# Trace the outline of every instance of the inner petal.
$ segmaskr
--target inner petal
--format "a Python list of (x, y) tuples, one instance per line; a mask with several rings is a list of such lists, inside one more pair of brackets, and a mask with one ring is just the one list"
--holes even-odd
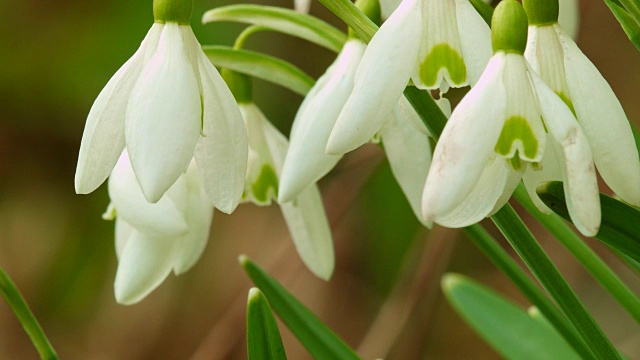
[(540, 148), (538, 140), (528, 120), (521, 116), (512, 116), (506, 120), (495, 148), (496, 152), (504, 157), (511, 158), (517, 155), (523, 159), (533, 159), (537, 157)]

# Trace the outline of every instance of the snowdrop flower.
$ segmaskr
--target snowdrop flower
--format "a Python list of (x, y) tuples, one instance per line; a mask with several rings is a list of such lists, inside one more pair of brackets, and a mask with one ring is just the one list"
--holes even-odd
[(418, 88), (447, 90), (449, 86), (458, 87), (475, 84), (491, 55), (490, 29), (468, 0), (403, 0), (399, 7), (380, 28), (367, 47), (355, 77), (354, 89), (339, 117), (329, 139), (326, 152), (335, 155), (346, 153), (369, 141), (380, 129), (400, 98), (410, 78)]
[[(244, 75), (228, 71), (224, 74), (234, 93), (246, 124), (249, 142), (249, 164), (247, 169), (243, 200), (252, 202), (257, 205), (262, 206), (270, 205), (278, 196), (279, 185), (284, 161), (288, 146), (287, 140), (267, 119), (257, 106), (252, 102), (250, 92), (251, 83), (249, 78)], [(321, 278), (327, 280), (331, 277), (334, 267), (334, 252), (332, 238), (328, 220), (325, 213), (320, 192), (316, 186), (310, 186), (299, 194), (291, 201), (280, 203), (280, 207), (297, 251), (303, 261), (312, 273)]]
[(523, 176), (539, 176), (540, 172), (557, 171), (564, 182), (567, 203), (572, 220), (583, 234), (593, 236), (598, 230), (600, 222), (600, 210), (597, 180), (590, 147), (584, 132), (571, 111), (562, 100), (528, 65), (524, 57), (527, 35), (527, 19), (523, 7), (515, 0), (503, 0), (497, 7), (493, 17), (492, 39), (495, 53), (477, 84), (464, 98), (454, 111), (442, 134), (434, 152), (434, 160), (428, 175), (423, 196), (423, 213), (426, 218), (448, 227), (463, 227), (474, 223), (495, 212), (504, 205)]
[[(343, 155), (327, 155), (325, 151), (329, 137), (337, 119), (353, 88), (355, 74), (365, 49), (365, 45), (360, 39), (350, 38), (334, 62), (316, 83), (303, 102), (294, 120), (290, 137), (290, 144), (283, 166), (278, 198), (281, 203), (291, 201), (306, 189), (312, 186), (338, 163)], [(403, 95), (389, 115), (387, 120), (378, 133), (378, 137), (383, 143), (393, 172), (417, 216), (426, 226), (430, 226), (430, 222), (424, 221), (421, 212), (420, 197), (431, 160), (431, 150), (426, 127)]]
[(172, 270), (177, 276), (184, 273), (194, 265), (201, 255), (207, 243), (213, 210), (201, 184), (194, 161), (157, 203), (151, 204), (147, 202), (137, 181), (126, 150), (124, 151), (113, 170), (109, 180), (109, 192), (111, 199), (111, 204), (104, 218), (116, 220), (116, 252), (119, 262), (115, 280), (115, 296), (118, 303), (128, 305), (139, 302), (162, 283)]
[[(554, 92), (560, 96), (573, 111), (590, 144), (596, 166), (600, 174), (609, 187), (624, 200), (635, 206), (640, 206), (640, 162), (631, 127), (620, 103), (609, 85), (598, 70), (582, 52), (558, 23), (558, 0), (524, 0), (524, 6), (530, 20), (527, 49), (524, 55), (532, 67), (551, 88)], [(550, 211), (535, 195), (535, 184), (529, 184), (532, 197), (541, 208)], [(547, 180), (557, 180), (559, 173), (549, 174)], [(537, 181), (541, 179), (530, 179)]]
[(192, 0), (154, 0), (155, 22), (136, 53), (118, 70), (95, 100), (88, 117), (81, 145), (75, 180), (76, 193), (89, 193), (96, 189), (108, 177), (126, 144), (137, 180), (147, 201), (156, 204), (185, 171), (195, 156), (201, 180), (211, 202), (222, 211), (229, 213), (235, 209), (241, 197), (246, 166), (247, 152), (246, 131), (238, 108), (231, 93), (217, 71), (204, 54), (189, 25)]

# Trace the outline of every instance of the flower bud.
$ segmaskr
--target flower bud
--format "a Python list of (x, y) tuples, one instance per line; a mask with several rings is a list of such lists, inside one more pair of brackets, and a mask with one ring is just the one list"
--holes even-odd
[(527, 42), (528, 28), (527, 16), (521, 4), (514, 0), (502, 0), (495, 10), (492, 20), (492, 45), (494, 53), (501, 51), (508, 53), (513, 53), (524, 54)]
[(180, 24), (181, 25), (189, 25), (193, 6), (193, 0), (154, 0), (153, 5), (153, 12), (155, 21), (161, 23), (171, 22)]
[(541, 26), (554, 24), (558, 22), (559, 10), (559, 0), (523, 0), (523, 5), (529, 20), (530, 25), (534, 25)]

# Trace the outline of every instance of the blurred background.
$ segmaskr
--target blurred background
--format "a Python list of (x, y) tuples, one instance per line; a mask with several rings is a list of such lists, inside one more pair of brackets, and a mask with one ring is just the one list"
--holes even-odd
[[(113, 73), (133, 54), (152, 22), (151, 1), (110, 0), (11, 0), (0, 3), (0, 264), (20, 288), (62, 359), (246, 359), (244, 332), (246, 297), (251, 284), (236, 261), (239, 254), (246, 254), (271, 273), (367, 360), (382, 357), (390, 359), (492, 359), (498, 357), (450, 308), (440, 292), (440, 277), (445, 270), (466, 274), (490, 286), (524, 307), (530, 306), (521, 294), (459, 231), (437, 227), (430, 233), (420, 227), (395, 181), (381, 150), (370, 144), (350, 154), (320, 183), (336, 246), (337, 268), (330, 283), (317, 279), (302, 264), (294, 250), (278, 207), (243, 205), (231, 216), (216, 212), (207, 249), (195, 268), (180, 277), (171, 276), (140, 304), (128, 307), (114, 303), (113, 282), (117, 264), (113, 242), (113, 223), (100, 219), (109, 202), (105, 185), (91, 195), (75, 195), (72, 183), (84, 121), (94, 99)], [(582, 1), (579, 45), (609, 81), (633, 123), (640, 126), (640, 56), (602, 1)], [(592, 279), (556, 241), (524, 214), (535, 234), (614, 343), (633, 359), (640, 359), (640, 327)], [(282, 35), (266, 33), (254, 36), (247, 46), (291, 61), (317, 78), (335, 57), (324, 49)], [(255, 102), (286, 135), (302, 98), (290, 92), (256, 80)], [(0, 300), (0, 359), (37, 359), (37, 353), (5, 302)], [(195, 0), (193, 28), (202, 44), (231, 44), (244, 25), (225, 23), (202, 26), (198, 20), (206, 10), (233, 2)], [(635, 290), (640, 291), (639, 280), (597, 241), (587, 240)], [(285, 347), (290, 359), (309, 359), (305, 350), (281, 323)], [(312, 13), (344, 29), (344, 24), (314, 1)], [(291, 1), (273, 0), (260, 3), (291, 7)], [(490, 223), (486, 224), (498, 239), (503, 239)]]

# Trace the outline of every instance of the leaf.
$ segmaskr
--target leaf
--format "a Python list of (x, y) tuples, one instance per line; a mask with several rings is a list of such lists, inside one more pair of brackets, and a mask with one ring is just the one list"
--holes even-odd
[(541, 323), (533, 319), (523, 310), (472, 280), (458, 274), (446, 274), (443, 279), (442, 286), (447, 299), (460, 315), (498, 352), (508, 359), (581, 359), (552, 327)]
[(619, 0), (604, 0), (605, 3), (616, 18), (627, 35), (630, 40), (639, 51), (640, 49), (640, 25), (635, 21), (633, 17), (624, 7)]
[(481, 16), (486, 23), (491, 27), (491, 22), (494, 10), (488, 3), (483, 0), (469, 0), (472, 5)]
[[(600, 198), (602, 213), (602, 219), (600, 229), (596, 237), (599, 240), (633, 259), (634, 260), (640, 262), (640, 234), (638, 231), (638, 224), (640, 224), (640, 211), (622, 202), (600, 193)], [(567, 209), (562, 182), (556, 181), (540, 184), (536, 191), (541, 200), (552, 210), (566, 220), (571, 222)]]
[(293, 10), (276, 7), (260, 5), (242, 4), (221, 7), (210, 10), (205, 13), (203, 17), (203, 23), (226, 21), (239, 22), (262, 26), (273, 30), (304, 39), (338, 53), (340, 51), (347, 38), (345, 34), (331, 25), (315, 17), (305, 14), (299, 13)]
[(265, 80), (287, 88), (296, 93), (304, 96), (311, 88), (315, 82), (309, 75), (290, 63), (274, 57), (253, 51), (233, 49), (229, 46), (203, 46), (203, 50), (211, 62), (218, 67), (228, 69)]
[(280, 333), (269, 303), (261, 291), (255, 287), (249, 290), (247, 309), (247, 347), (249, 360), (275, 360), (286, 359), (286, 356)]
[(285, 324), (315, 359), (359, 359), (355, 352), (350, 348), (318, 318), (272, 277), (245, 256), (238, 258), (241, 265), (257, 287), (264, 293), (275, 311)]

